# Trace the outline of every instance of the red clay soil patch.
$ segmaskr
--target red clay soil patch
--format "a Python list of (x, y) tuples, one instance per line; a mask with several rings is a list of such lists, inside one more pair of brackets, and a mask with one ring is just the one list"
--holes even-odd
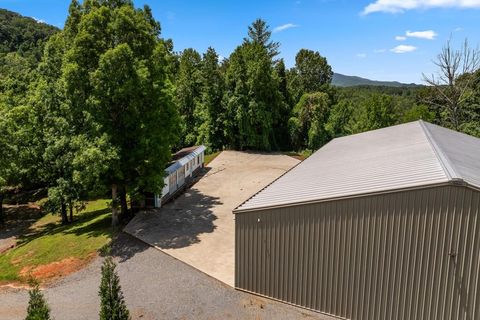
[(70, 274), (79, 270), (88, 264), (97, 254), (92, 254), (86, 259), (81, 259), (73, 257), (67, 258), (60, 261), (54, 262), (44, 265), (40, 265), (35, 267), (29, 266), (24, 267), (20, 272), (20, 275), (25, 278), (33, 277), (39, 281), (52, 280), (69, 275)]

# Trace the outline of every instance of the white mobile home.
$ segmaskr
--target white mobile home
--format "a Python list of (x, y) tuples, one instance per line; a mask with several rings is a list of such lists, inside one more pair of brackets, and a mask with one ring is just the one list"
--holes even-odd
[(161, 205), (167, 201), (179, 191), (186, 187), (191, 180), (198, 174), (199, 169), (203, 168), (204, 162), (205, 146), (201, 145), (202, 146), (197, 146), (183, 149), (173, 155), (173, 162), (166, 168), (166, 176), (164, 180), (164, 187), (161, 195), (155, 195), (154, 200), (154, 207), (161, 207)]

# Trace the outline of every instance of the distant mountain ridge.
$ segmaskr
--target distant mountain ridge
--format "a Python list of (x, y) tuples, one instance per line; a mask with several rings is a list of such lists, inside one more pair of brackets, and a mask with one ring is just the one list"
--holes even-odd
[(32, 56), (36, 59), (39, 60), (43, 52), (43, 48), (45, 43), (49, 37), (60, 30), (59, 28), (49, 25), (45, 23), (39, 22), (32, 18), (23, 16), (15, 12), (0, 8), (0, 55), (9, 53), (16, 52), (24, 56)]
[(350, 76), (337, 73), (334, 73), (332, 80), (332, 85), (340, 87), (363, 86), (375, 86), (398, 87), (417, 87), (422, 86), (414, 83), (407, 84), (394, 81), (380, 81), (372, 80), (356, 76)]

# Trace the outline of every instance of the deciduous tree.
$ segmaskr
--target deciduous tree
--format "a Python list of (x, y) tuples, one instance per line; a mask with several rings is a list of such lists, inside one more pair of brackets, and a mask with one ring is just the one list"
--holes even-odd
[(429, 76), (423, 75), (424, 81), (435, 89), (435, 97), (428, 98), (425, 102), (439, 109), (440, 109), (441, 120), (443, 125), (460, 131), (464, 122), (468, 120), (466, 102), (474, 91), (468, 89), (473, 79), (471, 75), (480, 68), (480, 52), (478, 48), (472, 48), (466, 39), (461, 49), (454, 49), (450, 40), (448, 40), (441, 52), (433, 63), (438, 67), (438, 72)]
[(292, 142), (297, 150), (308, 148), (312, 150), (316, 150), (328, 141), (329, 137), (328, 133), (325, 127), (328, 120), (330, 110), (330, 106), (328, 94), (321, 92), (315, 92), (317, 93), (304, 94), (293, 110), (293, 115), (289, 122), (289, 126)]
[(395, 107), (394, 99), (390, 96), (383, 94), (372, 94), (362, 102), (356, 116), (353, 131), (355, 133), (378, 129), (394, 125), (398, 120), (397, 111)]
[(301, 49), (297, 54), (295, 58), (295, 67), (290, 72), (289, 79), (290, 77), (290, 86), (295, 102), (305, 93), (310, 93), (322, 91), (325, 86), (330, 84), (332, 79), (333, 73), (331, 66), (328, 64), (327, 59), (318, 52), (305, 49)]

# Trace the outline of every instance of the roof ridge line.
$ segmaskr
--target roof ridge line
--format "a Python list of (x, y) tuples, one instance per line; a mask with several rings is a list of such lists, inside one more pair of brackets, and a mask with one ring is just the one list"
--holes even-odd
[(462, 177), (458, 174), (447, 155), (445, 154), (436, 142), (430, 131), (423, 120), (419, 120), (420, 125), (426, 137), (442, 167), (448, 179), (452, 181), (464, 181)]

